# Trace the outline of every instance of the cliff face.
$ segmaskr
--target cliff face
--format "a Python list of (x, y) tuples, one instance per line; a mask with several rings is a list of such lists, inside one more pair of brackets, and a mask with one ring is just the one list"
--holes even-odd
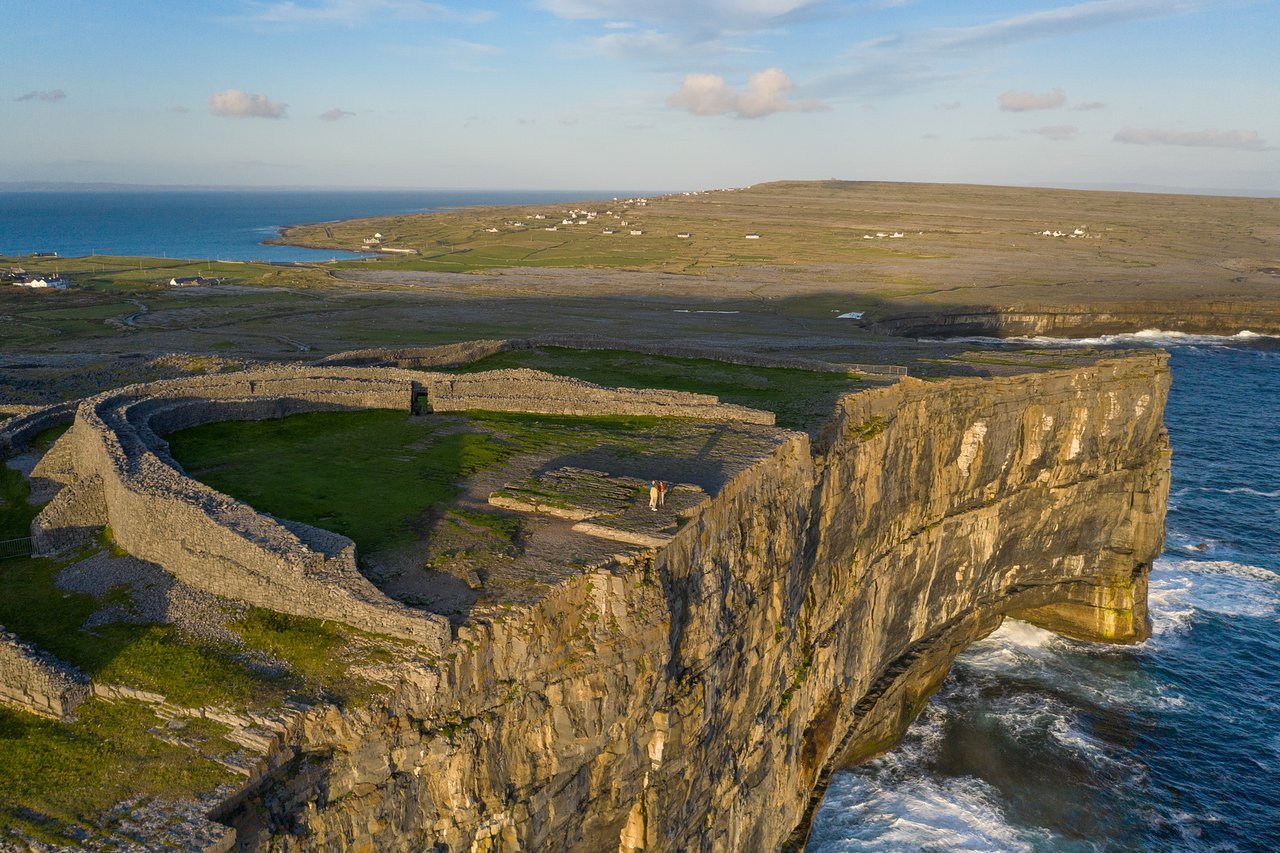
[(1130, 643), (1147, 636), (1145, 575), (1162, 542), (1169, 455), (1161, 417), (1169, 380), (1163, 354), (1105, 360), (1087, 368), (999, 379), (909, 380), (845, 398), (826, 432), (813, 443), (799, 434), (728, 483), (651, 561), (585, 572), (530, 608), (463, 626), (439, 669), (408, 672), (398, 693), (376, 711), (312, 713), (275, 772), (253, 797), (226, 809), (243, 845), (296, 849), (400, 849), (767, 850), (801, 843), (830, 771), (891, 746), (944, 676), (955, 654), (1011, 613), (1076, 637)]
[(1136, 332), (1147, 329), (1156, 329), (1194, 334), (1232, 335), (1242, 331), (1270, 334), (1280, 333), (1280, 305), (1273, 301), (1220, 301), (1191, 299), (1178, 301), (1150, 301), (1030, 307), (1013, 305), (993, 307), (945, 308), (884, 313), (864, 323), (869, 328), (892, 335), (930, 337), (984, 336), (1005, 337), (1036, 336), (1061, 337), (1083, 337)]

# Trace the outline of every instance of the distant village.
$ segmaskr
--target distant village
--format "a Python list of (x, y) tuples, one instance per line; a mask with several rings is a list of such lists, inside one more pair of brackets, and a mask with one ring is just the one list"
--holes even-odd
[[(63, 290), (68, 289), (71, 285), (69, 280), (59, 274), (35, 273), (29, 273), (20, 266), (10, 268), (0, 273), (0, 282), (10, 285), (29, 288)], [(51, 253), (43, 253), (44, 257), (57, 257)]]

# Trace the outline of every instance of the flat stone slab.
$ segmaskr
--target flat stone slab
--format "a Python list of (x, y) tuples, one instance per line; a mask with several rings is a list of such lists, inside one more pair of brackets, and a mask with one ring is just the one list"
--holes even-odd
[(647, 548), (658, 548), (670, 541), (682, 521), (691, 516), (694, 508), (709, 497), (698, 485), (668, 482), (664, 505), (655, 511), (649, 508), (649, 481), (629, 476), (611, 475), (605, 472), (575, 467), (564, 467), (538, 473), (528, 478), (510, 483), (489, 495), (489, 505), (511, 510), (538, 514), (577, 521), (572, 530), (591, 536)]

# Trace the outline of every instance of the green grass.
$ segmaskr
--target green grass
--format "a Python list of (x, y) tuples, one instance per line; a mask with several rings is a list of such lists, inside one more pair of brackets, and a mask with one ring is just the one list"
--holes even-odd
[(54, 580), (63, 563), (47, 559), (27, 558), (0, 562), (0, 582), (6, 593), (0, 597), (0, 625), (84, 671), (99, 682), (120, 684), (161, 694), (176, 703), (188, 706), (215, 704), (239, 707), (276, 704), (300, 685), (259, 675), (234, 658), (234, 651), (183, 639), (171, 626), (116, 623), (81, 631), (82, 624), (103, 604), (90, 595), (61, 591)]
[(0, 462), (0, 540), (5, 540), (25, 537), (29, 535), (31, 521), (38, 512), (38, 508), (30, 506), (27, 501), (29, 490), (25, 476)]
[(661, 388), (717, 395), (722, 401), (776, 412), (779, 426), (802, 430), (815, 428), (831, 413), (838, 397), (861, 388), (859, 380), (840, 374), (793, 369), (749, 367), (711, 360), (648, 355), (625, 351), (547, 348), (499, 353), (457, 370), (467, 372), (520, 367), (535, 368), (611, 387)]
[(455, 498), (457, 481), (497, 462), (509, 453), (489, 435), (457, 431), (459, 421), (439, 418), (413, 418), (405, 412), (383, 411), (309, 413), (272, 421), (212, 423), (166, 436), (172, 453), (190, 475), (265, 512), (338, 532), (351, 538), (363, 553), (413, 541), (416, 525), (426, 512)]
[[(162, 742), (148, 731), (162, 724), (142, 703), (127, 701), (109, 703), (95, 698), (78, 708), (76, 721), (67, 724), (0, 707), (0, 828), (12, 827), (48, 843), (74, 843), (80, 833), (92, 833), (103, 813), (118, 802), (136, 796), (178, 798), (206, 791), (232, 778), (229, 770), (187, 748)], [(181, 737), (192, 739), (193, 733), (218, 752), (231, 752), (204, 731), (181, 731)]]
[[(400, 411), (372, 411), (307, 413), (276, 420), (208, 424), (168, 435), (170, 450), (189, 475), (264, 512), (338, 532), (353, 539), (362, 554), (412, 542), (429, 511), (446, 508), (456, 498), (459, 481), (500, 463), (516, 453), (535, 452), (552, 446), (572, 451), (608, 443), (624, 451), (661, 445), (664, 430), (682, 428), (658, 418), (566, 417), (481, 412), (416, 418)], [(517, 532), (511, 519), (449, 508), (449, 512), (466, 522), (488, 528), (498, 538), (513, 539)]]

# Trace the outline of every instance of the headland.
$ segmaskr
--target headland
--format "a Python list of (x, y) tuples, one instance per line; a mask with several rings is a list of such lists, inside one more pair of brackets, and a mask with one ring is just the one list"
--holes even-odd
[[(611, 264), (581, 247), (487, 260), (479, 243), (534, 210), (475, 211), (329, 227), (337, 239), (372, 231), (419, 253), (377, 262), (265, 269), (219, 284), (175, 289), (125, 269), (71, 272), (80, 288), (55, 294), (2, 294), (12, 337), (1, 362), (6, 536), (31, 528), (33, 554), (0, 564), (14, 597), (3, 607), (5, 724), (22, 729), (41, 773), (1, 770), (24, 784), (3, 815), (10, 837), (35, 845), (173, 844), (196, 849), (734, 849), (799, 848), (831, 772), (892, 747), (965, 646), (1011, 615), (1076, 638), (1127, 644), (1147, 636), (1146, 574), (1162, 543), (1169, 454), (1161, 417), (1169, 375), (1163, 353), (1042, 348), (992, 353), (965, 342), (923, 343), (904, 335), (1139, 331), (1194, 296), (1249, 304), (1231, 316), (1202, 303), (1213, 332), (1262, 331), (1275, 295), (1275, 201), (1198, 199), (1237, 218), (1193, 247), (1187, 196), (1164, 206), (1174, 237), (1151, 237), (1158, 210), (1107, 194), (818, 183), (628, 201), (637, 243), (673, 227), (672, 244)], [(585, 235), (608, 209), (570, 206), (557, 227)], [(697, 235), (718, 242), (735, 232), (746, 249), (681, 256)], [(92, 796), (49, 783), (71, 772), (93, 776)], [(473, 244), (443, 246), (435, 228), (467, 225)], [(666, 507), (648, 509), (648, 481), (669, 483)], [(119, 744), (93, 771), (93, 749)]]

